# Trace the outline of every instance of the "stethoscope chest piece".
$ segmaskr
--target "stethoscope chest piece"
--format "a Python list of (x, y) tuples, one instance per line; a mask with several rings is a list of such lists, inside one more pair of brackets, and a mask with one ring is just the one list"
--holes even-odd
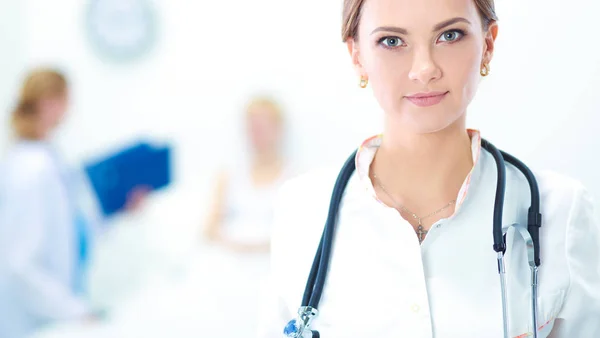
[(310, 325), (312, 321), (318, 314), (318, 310), (309, 306), (304, 306), (299, 308), (298, 313), (298, 318), (289, 321), (284, 330), (284, 337), (294, 338), (313, 337), (314, 335), (310, 329)]

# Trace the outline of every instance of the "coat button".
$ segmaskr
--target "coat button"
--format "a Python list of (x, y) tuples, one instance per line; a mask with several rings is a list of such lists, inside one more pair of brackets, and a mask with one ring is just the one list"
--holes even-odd
[(415, 313), (418, 313), (420, 310), (420, 306), (418, 304), (414, 304), (411, 306), (411, 310)]

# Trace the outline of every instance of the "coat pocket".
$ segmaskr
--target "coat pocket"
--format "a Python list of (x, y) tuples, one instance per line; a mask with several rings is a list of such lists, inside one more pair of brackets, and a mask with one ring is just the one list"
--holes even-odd
[[(538, 306), (538, 338), (545, 338), (549, 336), (553, 329), (556, 318), (562, 307), (565, 299), (566, 291), (562, 289), (549, 294), (540, 295), (537, 302)], [(515, 338), (523, 338), (533, 336), (531, 322), (527, 323), (518, 323), (521, 324), (518, 330), (517, 329), (518, 334), (512, 336)], [(528, 310), (527, 314), (529, 314)]]

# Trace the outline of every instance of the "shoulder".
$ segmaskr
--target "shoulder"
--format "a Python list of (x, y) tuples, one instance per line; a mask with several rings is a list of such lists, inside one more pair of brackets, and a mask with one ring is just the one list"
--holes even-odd
[(553, 222), (557, 220), (562, 224), (567, 245), (572, 245), (571, 241), (576, 239), (577, 236), (586, 236), (585, 233), (590, 237), (598, 236), (595, 246), (600, 241), (600, 227), (597, 217), (596, 202), (588, 189), (579, 181), (570, 177), (554, 172), (548, 171), (540, 172), (536, 175), (540, 189), (541, 207), (545, 222)]
[[(323, 167), (296, 176), (284, 182), (278, 192), (275, 204), (276, 226), (276, 230), (280, 230), (285, 233), (290, 233), (300, 230), (307, 231), (311, 228), (322, 228), (327, 212), (330, 199), (337, 175), (339, 169), (334, 167)], [(298, 224), (302, 221), (303, 225)]]
[(287, 300), (293, 302), (303, 291), (305, 279), (308, 274), (322, 234), (328, 212), (330, 198), (340, 167), (331, 166), (309, 171), (287, 180), (280, 189), (275, 202), (274, 221), (271, 245), (272, 249), (272, 269), (279, 288), (278, 292)]
[[(590, 199), (589, 192), (579, 180), (551, 170), (543, 170), (530, 166), (535, 178), (539, 189), (540, 197), (540, 211), (542, 215), (542, 232), (547, 231), (564, 234), (570, 216), (574, 207), (578, 205), (580, 199)], [(514, 166), (507, 164), (506, 168), (507, 180), (505, 198), (506, 210), (520, 210), (518, 218), (526, 217), (528, 209), (531, 203), (530, 196), (530, 186), (525, 176)], [(484, 157), (486, 172), (484, 180), (487, 187), (495, 187), (497, 168), (491, 155), (487, 154)]]
[(589, 236), (597, 236), (599, 228), (595, 216), (594, 202), (590, 193), (580, 181), (568, 176), (552, 171), (540, 171), (535, 173), (540, 192), (540, 208), (542, 215), (542, 227), (540, 231), (540, 236), (545, 237), (546, 248), (562, 247), (567, 250), (557, 251), (569, 255), (568, 247), (572, 245), (582, 231), (589, 231)]
[(547, 228), (548, 235), (542, 243), (546, 249), (542, 249), (542, 256), (546, 255), (546, 262), (550, 265), (546, 270), (551, 276), (550, 280), (559, 280), (568, 276), (564, 304), (558, 317), (565, 319), (572, 332), (581, 332), (581, 327), (587, 326), (586, 330), (600, 330), (596, 320), (600, 314), (600, 244), (600, 225), (594, 199), (590, 193), (581, 182), (563, 175), (547, 171), (538, 174), (543, 214), (543, 222), (540, 237)]
[(541, 194), (551, 195), (571, 195), (582, 192), (586, 190), (583, 184), (578, 180), (569, 176), (554, 171), (546, 170), (534, 172), (537, 179)]
[[(542, 227), (540, 230), (540, 236), (545, 237), (545, 244), (552, 247), (569, 245), (570, 236), (573, 229), (588, 226), (582, 223), (582, 218), (586, 218), (585, 222), (597, 228), (598, 227), (594, 220), (594, 201), (586, 187), (579, 180), (557, 172), (548, 170), (541, 171), (533, 171), (538, 184), (540, 196), (540, 211), (542, 215)], [(530, 194), (527, 190), (521, 199), (527, 199), (520, 202), (527, 208), (530, 204), (529, 198)], [(520, 185), (529, 190), (527, 181), (523, 178)]]
[[(576, 269), (583, 266), (600, 266), (600, 229), (592, 196), (581, 182), (573, 178), (551, 171), (539, 171), (536, 175), (540, 191), (540, 205), (542, 216), (542, 226), (540, 230), (541, 251), (542, 265), (546, 265), (545, 271), (552, 281), (545, 281), (551, 285), (555, 283), (562, 289), (569, 289), (583, 278), (591, 278), (587, 281), (600, 287), (600, 271), (581, 273)], [(598, 294), (590, 298), (590, 302), (593, 298), (596, 306), (598, 306)]]
[[(332, 166), (331, 166), (314, 169), (304, 173), (293, 176), (283, 183), (279, 193), (281, 197), (285, 199), (303, 198), (310, 197), (306, 195), (315, 195), (316, 193), (320, 193), (328, 189), (331, 190), (334, 184), (341, 166), (338, 167)], [(328, 195), (326, 199), (330, 199)]]
[(25, 144), (23, 145), (16, 145), (7, 152), (2, 162), (2, 168), (3, 176), (6, 181), (17, 185), (30, 184), (47, 179), (52, 173), (54, 166), (52, 158), (48, 151), (42, 147)]
[(590, 193), (581, 182), (571, 177), (552, 171), (540, 171), (535, 173), (540, 191), (541, 208), (547, 219), (550, 218), (557, 218), (564, 219), (567, 223), (572, 217), (574, 212), (577, 212), (577, 209), (583, 207), (582, 203), (586, 204), (585, 208), (593, 209), (593, 201)]

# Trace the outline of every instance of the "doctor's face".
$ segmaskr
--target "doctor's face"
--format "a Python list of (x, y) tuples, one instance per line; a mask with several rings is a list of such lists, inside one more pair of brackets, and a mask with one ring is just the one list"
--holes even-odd
[(356, 68), (360, 76), (367, 78), (377, 100), (386, 114), (386, 121), (408, 132), (421, 133), (436, 132), (463, 120), (466, 109), (474, 96), (481, 77), (480, 72), (484, 64), (490, 64), (497, 27), (494, 22), (485, 28), (474, 0), (366, 0), (363, 5), (356, 40), (349, 39), (347, 44)]

